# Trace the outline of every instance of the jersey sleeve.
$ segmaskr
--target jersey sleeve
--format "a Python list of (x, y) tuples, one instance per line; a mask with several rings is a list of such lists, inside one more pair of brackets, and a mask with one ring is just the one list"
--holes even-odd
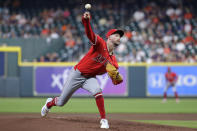
[(90, 19), (84, 19), (82, 16), (82, 22), (85, 28), (85, 32), (92, 45), (96, 45), (97, 41), (97, 35), (94, 33), (90, 24)]

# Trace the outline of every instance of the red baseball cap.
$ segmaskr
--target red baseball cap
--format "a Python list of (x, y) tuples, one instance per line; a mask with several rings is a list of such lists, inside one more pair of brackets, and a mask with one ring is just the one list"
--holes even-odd
[(121, 38), (124, 34), (124, 31), (116, 29), (112, 29), (108, 31), (106, 35), (107, 39), (110, 35), (118, 33), (120, 36)]

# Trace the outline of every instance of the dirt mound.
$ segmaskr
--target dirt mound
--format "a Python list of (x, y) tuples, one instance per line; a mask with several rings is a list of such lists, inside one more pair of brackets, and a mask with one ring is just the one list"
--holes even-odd
[[(102, 131), (106, 129), (100, 129), (99, 126), (100, 126), (99, 121), (99, 117), (94, 114), (49, 114), (46, 118), (42, 118), (41, 119), (40, 114), (0, 114), (0, 130), (3, 131)], [(113, 119), (113, 114), (109, 114), (109, 119), (110, 129), (107, 130), (110, 131), (196, 131), (195, 129), (178, 127), (149, 124), (134, 122), (126, 121), (127, 119), (123, 120), (124, 117), (121, 117), (121, 119), (117, 119), (117, 113)], [(125, 115), (124, 113), (123, 116)]]

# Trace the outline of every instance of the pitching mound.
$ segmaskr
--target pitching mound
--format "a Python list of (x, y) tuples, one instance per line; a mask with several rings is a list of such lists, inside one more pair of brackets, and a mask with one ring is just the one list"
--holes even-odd
[[(40, 114), (15, 114), (11, 113), (13, 114), (0, 114), (0, 126), (1, 131), (102, 131), (106, 129), (100, 129), (99, 118), (97, 115), (93, 114), (49, 114), (46, 118), (42, 118), (41, 119)], [(129, 120), (146, 119), (146, 120), (150, 118), (151, 119), (151, 114), (110, 114), (108, 115), (110, 127), (111, 128), (107, 130), (110, 131), (196, 131), (196, 129), (186, 128), (180, 127), (166, 126), (150, 124), (126, 121)], [(185, 121), (187, 118), (182, 115), (177, 115), (177, 119), (181, 119), (181, 117), (183, 117)], [(158, 114), (157, 118), (163, 116)], [(165, 119), (169, 118), (168, 117), (168, 116), (166, 117), (162, 117)], [(197, 118), (197, 117), (191, 116), (193, 118)], [(172, 119), (172, 114), (170, 115)], [(173, 116), (174, 119), (176, 117), (174, 116)], [(186, 115), (187, 117), (190, 115)]]

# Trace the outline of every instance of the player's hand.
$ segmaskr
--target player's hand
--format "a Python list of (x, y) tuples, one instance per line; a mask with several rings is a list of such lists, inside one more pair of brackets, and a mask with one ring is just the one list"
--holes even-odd
[(84, 19), (90, 19), (90, 12), (85, 12), (83, 15)]

